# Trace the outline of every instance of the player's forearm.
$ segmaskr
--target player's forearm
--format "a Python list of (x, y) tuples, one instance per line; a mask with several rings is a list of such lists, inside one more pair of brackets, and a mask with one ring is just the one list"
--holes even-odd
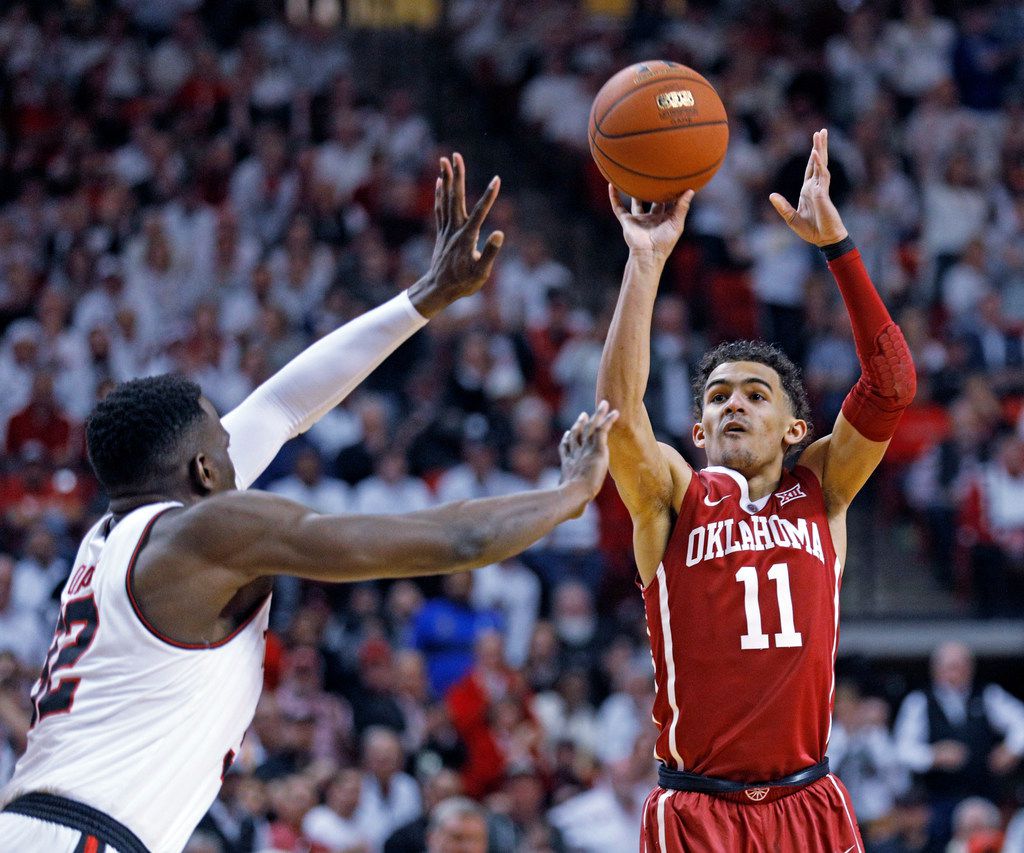
[(652, 257), (639, 257), (631, 253), (626, 265), (617, 304), (603, 351), (597, 382), (597, 400), (605, 399), (620, 412), (620, 423), (630, 421), (641, 412), (650, 370), (651, 326), (655, 301), (664, 260)]
[(887, 441), (892, 437), (902, 412), (912, 401), (916, 391), (916, 374), (910, 350), (899, 328), (894, 322), (871, 281), (859, 253), (849, 238), (822, 248), (850, 316), (856, 349), (862, 370), (860, 379), (843, 404), (843, 415), (863, 435), (873, 441)]
[(229, 452), (236, 469), (236, 481), (239, 488), (246, 488), (259, 476), (285, 442), (299, 435), (340, 402), (397, 348), (428, 321), (416, 310), (407, 294), (403, 294), (352, 320), (308, 348), (266, 381), (222, 421), (231, 438)]
[[(373, 548), (362, 554), (345, 553), (344, 543), (333, 553), (344, 556), (330, 570), (330, 576), (323, 579), (347, 582), (380, 578), (400, 578), (455, 573), (499, 562), (521, 552), (548, 534), (559, 524), (582, 513), (591, 496), (585, 485), (578, 481), (571, 481), (556, 488), (453, 503), (408, 515), (373, 519), (370, 523), (390, 523), (390, 530), (373, 540)], [(330, 525), (331, 519), (322, 518), (311, 524)]]

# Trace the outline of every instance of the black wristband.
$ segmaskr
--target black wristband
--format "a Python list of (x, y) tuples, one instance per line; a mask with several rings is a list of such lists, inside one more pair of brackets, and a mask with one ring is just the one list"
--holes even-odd
[(847, 236), (839, 242), (825, 246), (819, 247), (827, 262), (832, 261), (846, 254), (854, 249), (855, 245), (851, 237)]

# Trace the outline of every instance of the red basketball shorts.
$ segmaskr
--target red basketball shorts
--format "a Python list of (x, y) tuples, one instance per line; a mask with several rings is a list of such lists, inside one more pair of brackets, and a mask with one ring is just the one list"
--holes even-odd
[(863, 853), (864, 849), (846, 789), (834, 775), (829, 774), (810, 785), (777, 799), (768, 798), (762, 802), (746, 802), (709, 794), (677, 791), (656, 787), (645, 802), (640, 842), (640, 853)]

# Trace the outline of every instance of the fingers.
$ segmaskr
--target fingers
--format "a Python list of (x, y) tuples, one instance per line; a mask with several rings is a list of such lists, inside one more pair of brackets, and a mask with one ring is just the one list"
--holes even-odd
[(643, 215), (643, 207), (641, 202), (635, 198), (631, 198), (631, 212), (634, 216)]
[(812, 177), (813, 169), (813, 157), (814, 151), (817, 141), (818, 134), (816, 131), (812, 138), (812, 150), (805, 168), (804, 183)]
[(828, 162), (828, 133), (827, 129), (822, 129), (819, 133), (819, 142), (818, 149), (822, 164), (822, 168), (827, 170)]
[(467, 219), (465, 180), (465, 166), (464, 161), (460, 153), (456, 152), (453, 155), (454, 177), (454, 193), (455, 213), (460, 223)]
[(570, 430), (572, 436), (572, 440), (575, 445), (582, 443), (584, 433), (589, 421), (589, 416), (586, 412), (582, 412), (573, 425)]
[(621, 200), (618, 191), (610, 182), (608, 185), (609, 198), (613, 211), (617, 217), (621, 218), (621, 216), (626, 215), (627, 211)]
[(442, 187), (442, 178), (438, 177), (435, 184), (434, 203), (435, 222), (438, 233), (443, 229), (444, 221)]
[(488, 185), (484, 193), (478, 201), (474, 208), (472, 213), (468, 220), (469, 227), (474, 236), (478, 235), (480, 229), (500, 190), (500, 178), (496, 175)]
[(827, 190), (830, 179), (829, 173), (823, 162), (823, 158), (820, 151), (813, 151), (814, 164), (813, 177), (819, 184), (819, 185)]
[(464, 184), (460, 184), (460, 171), (459, 164), (462, 158), (453, 156), (449, 165), (450, 177), (446, 199), (446, 210), (450, 227), (458, 229), (463, 221), (459, 217), (464, 200), (458, 198), (461, 185), (464, 196)]
[(452, 218), (451, 205), (451, 201), (453, 178), (453, 173), (451, 163), (446, 157), (442, 157), (440, 162), (441, 170), (441, 214), (444, 226), (449, 227)]
[(481, 252), (479, 261), (484, 271), (484, 278), (489, 277), (492, 267), (504, 240), (504, 233), (500, 231), (494, 231), (488, 238)]
[(797, 212), (795, 208), (779, 193), (772, 193), (769, 197), (770, 202), (787, 224), (791, 223), (795, 217)]
[(696, 192), (692, 189), (686, 191), (683, 195), (670, 204), (669, 215), (676, 223), (680, 223), (684, 222), (694, 196)]
[(564, 433), (559, 446), (560, 451), (563, 455), (570, 454), (579, 447), (583, 431), (589, 419), (587, 413), (583, 412), (579, 416), (574, 424)]

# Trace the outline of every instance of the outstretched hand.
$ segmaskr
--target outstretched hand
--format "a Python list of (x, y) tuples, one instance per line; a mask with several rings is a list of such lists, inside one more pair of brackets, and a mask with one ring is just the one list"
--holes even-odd
[(828, 131), (823, 129), (813, 134), (812, 147), (796, 209), (780, 193), (772, 193), (769, 197), (770, 202), (791, 229), (804, 240), (818, 246), (827, 246), (839, 242), (849, 235), (843, 224), (839, 213), (829, 195), (830, 175), (828, 168)]
[(562, 482), (581, 481), (586, 485), (591, 499), (597, 495), (603, 483), (609, 465), (608, 433), (620, 414), (617, 410), (611, 410), (607, 401), (601, 401), (593, 415), (582, 413), (572, 427), (565, 432), (559, 446)]
[(648, 211), (644, 212), (642, 203), (635, 199), (631, 200), (631, 210), (627, 210), (620, 200), (618, 191), (609, 183), (609, 196), (612, 208), (622, 227), (625, 240), (631, 252), (661, 261), (665, 260), (671, 252), (682, 233), (694, 191), (690, 189), (672, 202), (651, 204)]
[(440, 159), (440, 174), (435, 185), (434, 209), (437, 235), (429, 272), (409, 289), (409, 297), (419, 312), (429, 318), (458, 299), (476, 293), (487, 280), (504, 239), (502, 231), (491, 232), (481, 250), (477, 249), (482, 225), (500, 190), (500, 177), (493, 178), (471, 212), (467, 213), (465, 182), (465, 165), (461, 154), (455, 153), (451, 159), (444, 157)]

